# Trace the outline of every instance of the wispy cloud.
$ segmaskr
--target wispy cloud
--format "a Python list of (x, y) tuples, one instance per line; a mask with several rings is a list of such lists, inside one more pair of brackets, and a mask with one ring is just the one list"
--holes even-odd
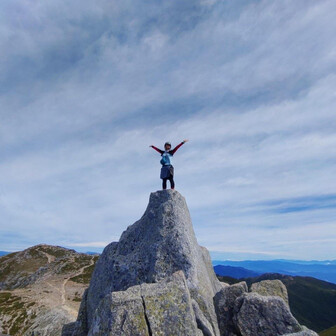
[[(22, 248), (41, 242), (87, 248), (117, 239), (122, 231), (140, 217), (145, 209), (150, 191), (160, 188), (158, 156), (147, 147), (153, 143), (159, 145), (168, 139), (175, 143), (189, 137), (191, 142), (180, 149), (175, 158), (177, 188), (186, 196), (200, 243), (226, 257), (232, 250), (236, 258), (257, 257), (263, 255), (309, 259), (326, 259), (335, 257), (336, 211), (334, 206), (336, 162), (336, 101), (335, 97), (336, 77), (334, 1), (327, 1), (148, 1), (146, 5), (129, 1), (34, 1), (5, 0), (0, 3), (0, 155), (1, 159), (0, 172), (0, 249)], [(325, 242), (316, 249), (315, 240)]]
[(305, 211), (318, 210), (322, 209), (331, 208), (336, 208), (336, 194), (331, 194), (329, 195), (318, 195), (311, 197), (308, 196), (291, 199), (273, 200), (261, 205), (262, 206), (269, 208), (269, 211), (283, 213)]

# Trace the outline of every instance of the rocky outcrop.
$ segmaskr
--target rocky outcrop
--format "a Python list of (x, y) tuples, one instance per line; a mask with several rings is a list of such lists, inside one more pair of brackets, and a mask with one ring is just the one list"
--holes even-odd
[(193, 336), (248, 335), (252, 336), (281, 335), (286, 333), (301, 332), (302, 328), (291, 314), (284, 300), (275, 296), (263, 296), (256, 293), (249, 293), (245, 282), (230, 286), (219, 282), (214, 273), (208, 251), (198, 245), (193, 229), (188, 209), (185, 200), (176, 190), (166, 190), (152, 193), (146, 210), (142, 218), (129, 227), (123, 233), (119, 241), (109, 244), (104, 250), (95, 267), (88, 290), (85, 292), (76, 322), (64, 326), (62, 336), (134, 335), (176, 335)]
[(238, 331), (233, 319), (235, 313), (234, 309), (236, 300), (238, 298), (243, 294), (248, 292), (248, 290), (246, 282), (240, 282), (240, 283), (229, 286), (224, 287), (215, 295), (214, 300), (216, 311), (218, 318), (218, 322), (221, 335), (226, 336), (236, 335)]
[[(183, 271), (178, 271), (168, 278), (157, 283), (148, 284), (144, 283), (140, 285), (133, 286), (124, 291), (113, 292), (107, 295), (100, 303), (94, 315), (89, 334), (91, 336), (110, 336), (157, 335), (196, 335), (197, 327), (189, 292)], [(177, 315), (179, 318), (172, 318)]]
[(57, 308), (53, 308), (55, 309), (51, 309), (43, 311), (41, 310), (34, 320), (33, 324), (24, 332), (23, 336), (57, 336), (61, 334), (62, 329), (62, 325), (71, 321), (68, 314), (63, 309)]
[(151, 194), (148, 206), (141, 219), (129, 227), (122, 235), (118, 243), (114, 242), (108, 245), (99, 259), (93, 273), (85, 304), (81, 309), (86, 311), (86, 321), (78, 320), (78, 324), (87, 325), (86, 333), (91, 331), (93, 324), (94, 314), (103, 298), (113, 292), (124, 291), (131, 287), (145, 283), (156, 283), (172, 275), (177, 271), (183, 271), (191, 298), (195, 300), (204, 316), (210, 324), (214, 335), (219, 335), (217, 319), (213, 302), (213, 298), (217, 291), (222, 287), (214, 273), (207, 250), (198, 245), (193, 229), (188, 209), (185, 200), (177, 191), (169, 190), (159, 191)]
[(263, 296), (256, 293), (245, 293), (235, 300), (233, 320), (236, 326), (242, 336), (255, 335), (282, 335), (288, 333), (293, 333), (301, 331), (302, 328), (290, 312), (283, 299), (273, 296)]
[(282, 298), (286, 303), (288, 306), (288, 295), (287, 290), (284, 284), (279, 280), (264, 280), (259, 282), (252, 284), (251, 289), (252, 292), (255, 292), (261, 295), (268, 296), (278, 296)]

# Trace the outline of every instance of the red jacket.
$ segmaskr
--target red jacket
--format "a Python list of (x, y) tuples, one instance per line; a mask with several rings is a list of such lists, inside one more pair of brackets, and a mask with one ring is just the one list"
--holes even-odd
[[(170, 155), (174, 155), (174, 154), (184, 143), (183, 141), (179, 144), (173, 149), (168, 152)], [(164, 152), (165, 151), (161, 150), (158, 148), (152, 145), (151, 147), (161, 154), (161, 156)]]

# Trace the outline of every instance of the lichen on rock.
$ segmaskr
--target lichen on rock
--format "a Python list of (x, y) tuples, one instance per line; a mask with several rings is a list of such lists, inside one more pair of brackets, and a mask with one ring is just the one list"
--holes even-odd
[(253, 283), (251, 287), (251, 292), (255, 292), (261, 295), (268, 296), (278, 296), (282, 298), (287, 304), (288, 306), (288, 295), (286, 287), (280, 280), (265, 280), (255, 283)]

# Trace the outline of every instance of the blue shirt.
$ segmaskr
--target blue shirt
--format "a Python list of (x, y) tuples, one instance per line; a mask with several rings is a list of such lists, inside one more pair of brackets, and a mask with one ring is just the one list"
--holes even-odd
[(164, 151), (162, 155), (161, 162), (163, 166), (167, 166), (172, 165), (172, 159), (173, 155), (169, 152), (171, 151)]

